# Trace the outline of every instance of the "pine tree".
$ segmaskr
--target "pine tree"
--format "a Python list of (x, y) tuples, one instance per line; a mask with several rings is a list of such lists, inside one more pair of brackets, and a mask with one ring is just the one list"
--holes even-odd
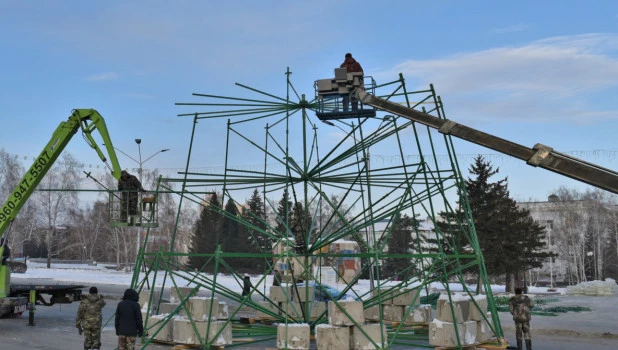
[[(239, 213), (236, 205), (230, 197), (226, 203), (223, 216), (221, 220), (220, 230), (221, 234), (221, 245), (222, 251), (227, 253), (236, 252), (246, 252), (246, 242), (240, 238), (240, 225), (238, 221), (238, 217)], [(227, 263), (236, 268), (241, 264), (236, 260), (230, 260)]]
[(291, 222), (293, 214), (293, 204), (290, 199), (288, 190), (286, 188), (283, 193), (282, 197), (278, 204), (277, 209), (277, 221), (276, 230), (277, 234), (283, 237), (288, 237), (290, 233), (288, 232), (290, 222)]
[[(402, 216), (398, 213), (393, 220), (393, 227), (386, 243), (388, 247), (388, 251), (389, 255), (394, 254), (409, 254), (416, 250), (414, 246), (413, 235), (418, 228), (419, 224), (417, 220), (405, 214)], [(416, 274), (417, 270), (414, 261), (409, 258), (386, 258), (382, 270), (382, 276), (388, 278), (395, 277), (400, 280), (407, 280), (411, 277)]]
[[(220, 216), (221, 205), (215, 192), (210, 198), (209, 202), (202, 210), (200, 217), (193, 227), (193, 235), (191, 243), (190, 252), (194, 254), (214, 254), (220, 241)], [(191, 256), (187, 264), (196, 269), (203, 269), (210, 258), (206, 257)]]
[(508, 282), (511, 276), (535, 267), (540, 267), (545, 259), (556, 255), (545, 251), (545, 233), (544, 228), (535, 223), (527, 210), (518, 208), (515, 201), (509, 197), (507, 178), (492, 183), (488, 180), (498, 173), (499, 169), (494, 170), (490, 163), (481, 156), (477, 156), (469, 171), (476, 178), (469, 178), (465, 180), (470, 208), (480, 246), (482, 250), (488, 275), (500, 275), (505, 274)]
[(270, 252), (272, 249), (272, 245), (274, 241), (270, 236), (266, 234), (266, 217), (263, 202), (257, 189), (255, 189), (247, 203), (247, 208), (243, 212), (246, 222), (248, 222), (251, 227), (247, 227), (245, 241), (251, 248), (252, 251), (259, 252)]
[[(470, 229), (461, 208), (457, 208), (454, 212), (446, 212), (444, 211), (439, 213), (439, 219), (436, 224), (439, 236), (428, 237), (424, 240), (432, 246), (427, 250), (436, 253), (440, 252), (447, 255), (462, 254), (472, 254), (473, 250), (470, 244), (469, 232)], [(475, 271), (476, 267), (471, 267), (468, 271)]]
[(308, 216), (301, 202), (297, 202), (294, 206), (292, 220), (290, 225), (290, 229), (295, 239), (296, 245), (299, 253), (304, 252), (304, 249), (306, 249), (308, 244), (312, 242), (307, 240), (313, 238), (310, 232), (311, 226), (311, 220)]

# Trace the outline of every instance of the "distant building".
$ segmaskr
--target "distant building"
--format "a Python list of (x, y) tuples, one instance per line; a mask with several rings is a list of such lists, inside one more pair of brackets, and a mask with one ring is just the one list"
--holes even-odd
[(587, 202), (582, 200), (564, 201), (560, 201), (559, 197), (555, 195), (549, 195), (547, 201), (521, 202), (517, 202), (518, 207), (528, 210), (532, 218), (540, 225), (545, 227), (546, 233), (545, 237), (548, 251), (561, 254), (560, 255), (544, 263), (542, 267), (531, 272), (531, 279), (528, 283), (553, 286), (558, 282), (559, 285), (568, 279), (569, 260), (574, 257), (559, 251), (559, 244), (565, 233), (560, 229), (564, 227), (564, 220), (567, 212), (575, 212), (584, 215), (586, 208)]

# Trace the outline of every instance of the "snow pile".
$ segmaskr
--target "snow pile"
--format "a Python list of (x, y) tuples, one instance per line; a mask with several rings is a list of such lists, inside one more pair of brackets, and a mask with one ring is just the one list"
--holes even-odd
[(568, 295), (575, 295), (598, 296), (612, 296), (618, 294), (618, 286), (615, 280), (608, 277), (605, 281), (598, 281), (598, 280), (587, 282), (583, 282), (576, 285), (567, 287), (566, 290)]
[[(468, 294), (464, 293), (451, 293), (450, 299), (454, 302), (461, 301), (465, 301), (470, 300), (470, 296)], [(444, 293), (442, 293), (439, 298), (439, 300), (449, 300), (449, 295)]]

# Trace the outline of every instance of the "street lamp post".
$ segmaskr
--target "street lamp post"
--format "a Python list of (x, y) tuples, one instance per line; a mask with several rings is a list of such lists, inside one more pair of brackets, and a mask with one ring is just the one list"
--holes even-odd
[[(139, 172), (138, 170), (139, 176), (139, 180), (141, 184), (142, 182), (142, 166), (141, 149), (141, 139), (135, 139), (135, 143), (136, 142), (138, 146), (139, 162)], [(161, 151), (163, 151), (162, 149)]]

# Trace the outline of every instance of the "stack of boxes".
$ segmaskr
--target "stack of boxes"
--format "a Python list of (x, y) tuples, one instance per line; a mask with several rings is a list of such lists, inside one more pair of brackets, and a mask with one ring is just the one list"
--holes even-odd
[[(477, 334), (476, 339), (478, 343), (483, 343), (488, 341), (495, 337), (493, 331), (491, 330), (489, 322), (492, 320), (491, 315), (488, 311), (488, 303), (485, 295), (476, 295), (471, 299), (470, 312), (470, 319), (476, 322), (477, 326)], [(482, 316), (485, 315), (486, 319)]]
[[(142, 313), (143, 319), (145, 319), (147, 310), (151, 312), (148, 314), (157, 314), (158, 312), (157, 306), (160, 300), (160, 292), (155, 290), (156, 291), (147, 290), (143, 289), (139, 294), (139, 302), (142, 307)], [(152, 302), (151, 300), (152, 297)]]
[(318, 350), (334, 349), (372, 349), (383, 348), (387, 343), (387, 338), (386, 327), (382, 324), (366, 324), (364, 314), (362, 301), (343, 300), (336, 303), (332, 301), (328, 303), (328, 324), (318, 325), (315, 328), (316, 344)]
[[(156, 341), (196, 345), (202, 343), (210, 343), (215, 346), (232, 345), (232, 325), (226, 320), (229, 318), (228, 305), (217, 298), (195, 296), (198, 288), (180, 287), (170, 289), (170, 303), (160, 303), (158, 310), (153, 307), (149, 307), (147, 301), (149, 297), (147, 292), (143, 292), (139, 299), (143, 301), (142, 314), (145, 318), (146, 311), (150, 308), (150, 316), (147, 323), (149, 331)], [(184, 307), (179, 306), (182, 300), (186, 300)]]
[[(273, 258), (274, 269), (278, 270), (280, 273), (281, 279), (280, 283), (284, 283), (292, 281), (292, 264), (289, 258), (282, 257), (280, 258)], [(288, 254), (294, 252), (295, 241), (291, 240), (287, 241), (282, 240), (273, 244), (273, 255), (279, 256)]]
[[(332, 301), (328, 303), (328, 324), (320, 324), (315, 326), (315, 337), (317, 350), (347, 349), (360, 350), (367, 350), (383, 348), (387, 343), (387, 336), (386, 327), (381, 324), (366, 324), (363, 312), (363, 304), (359, 301), (344, 300), (336, 303)], [(310, 349), (310, 329), (308, 324), (283, 324), (278, 324), (277, 345), (278, 349)]]
[(313, 286), (297, 287), (298, 295), (292, 285), (288, 284), (283, 284), (280, 286), (270, 286), (269, 300), (257, 302), (264, 308), (270, 312), (258, 310), (257, 317), (263, 319), (272, 319), (276, 318), (273, 314), (286, 317), (291, 320), (307, 319), (302, 316), (306, 313), (309, 314), (309, 319), (315, 319), (326, 311), (326, 302), (322, 302), (314, 300), (315, 292)]
[(472, 300), (468, 294), (452, 294), (449, 301), (449, 295), (442, 294), (437, 302), (437, 318), (432, 321), (429, 326), (429, 344), (442, 347), (457, 347), (458, 345), (467, 346), (485, 342), (493, 337), (491, 330), (482, 315), (487, 315), (487, 301), (484, 295), (474, 296)]
[[(432, 319), (432, 310), (431, 305), (420, 305), (419, 289), (406, 288), (398, 289), (386, 289), (372, 290), (372, 299), (381, 302), (382, 318), (380, 318), (380, 305), (374, 305), (369, 307), (364, 310), (365, 319), (372, 321), (381, 321), (379, 320), (394, 322), (419, 323), (429, 323)], [(411, 304), (413, 308), (408, 312)], [(380, 294), (380, 299), (377, 298)]]
[(310, 349), (310, 326), (307, 324), (288, 324), (282, 323), (277, 325), (277, 348), (279, 349), (302, 350)]

